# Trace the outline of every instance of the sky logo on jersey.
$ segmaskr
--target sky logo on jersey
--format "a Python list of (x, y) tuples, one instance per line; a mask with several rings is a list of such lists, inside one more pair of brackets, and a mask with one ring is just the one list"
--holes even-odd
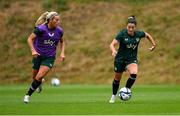
[(125, 47), (135, 49), (137, 46), (138, 45), (130, 44)]
[(44, 40), (44, 44), (53, 46), (55, 42), (50, 40), (49, 38), (48, 40)]

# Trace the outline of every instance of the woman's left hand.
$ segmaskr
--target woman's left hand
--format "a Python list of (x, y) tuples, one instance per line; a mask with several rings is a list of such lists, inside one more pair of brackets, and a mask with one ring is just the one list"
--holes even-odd
[(62, 54), (60, 56), (60, 61), (64, 61), (65, 60), (65, 56), (66, 55)]
[(151, 51), (153, 51), (156, 47), (156, 45), (154, 45), (150, 48), (148, 49)]

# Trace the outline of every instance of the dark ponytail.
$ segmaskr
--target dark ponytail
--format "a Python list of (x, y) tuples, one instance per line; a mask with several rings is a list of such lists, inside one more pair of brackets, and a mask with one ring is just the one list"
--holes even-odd
[(132, 15), (128, 17), (128, 22), (126, 23), (135, 23), (133, 24), (137, 25), (137, 23), (136, 19), (134, 15)]

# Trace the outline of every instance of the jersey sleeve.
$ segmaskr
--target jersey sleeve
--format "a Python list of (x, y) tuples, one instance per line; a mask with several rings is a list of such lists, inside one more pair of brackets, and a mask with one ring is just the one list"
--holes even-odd
[(61, 34), (61, 39), (63, 37), (64, 33), (64, 31), (62, 31)]
[(38, 28), (40, 27), (35, 27), (33, 32), (36, 34), (34, 35), (41, 36), (43, 32), (42, 29)]
[(63, 37), (64, 32), (62, 32), (60, 36), (60, 42), (62, 43), (64, 41), (62, 37)]
[(120, 43), (120, 42), (122, 38), (122, 32), (120, 32), (116, 35), (115, 39)]
[(145, 32), (143, 31), (139, 31), (139, 34), (138, 34), (140, 38), (144, 38), (145, 36)]
[(58, 32), (60, 36), (60, 38), (62, 38), (64, 34), (64, 32), (62, 28), (60, 27), (58, 27)]

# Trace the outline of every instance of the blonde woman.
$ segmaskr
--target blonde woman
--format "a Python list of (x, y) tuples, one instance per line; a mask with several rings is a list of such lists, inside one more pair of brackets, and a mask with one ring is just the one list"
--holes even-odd
[(29, 47), (30, 47), (33, 59), (33, 82), (32, 82), (28, 91), (24, 97), (24, 101), (25, 103), (29, 103), (29, 99), (30, 97), (33, 93), (41, 84), (43, 79), (51, 69), (53, 66), (55, 59), (57, 47), (60, 42), (60, 45), (61, 53), (59, 57), (60, 61), (64, 61), (65, 57), (65, 52), (64, 54), (65, 46), (63, 39), (62, 40), (63, 35), (63, 31), (61, 27), (59, 26), (60, 22), (60, 17), (58, 13), (56, 12), (44, 12), (39, 18), (35, 24), (36, 25), (33, 33), (31, 33), (27, 40)]

